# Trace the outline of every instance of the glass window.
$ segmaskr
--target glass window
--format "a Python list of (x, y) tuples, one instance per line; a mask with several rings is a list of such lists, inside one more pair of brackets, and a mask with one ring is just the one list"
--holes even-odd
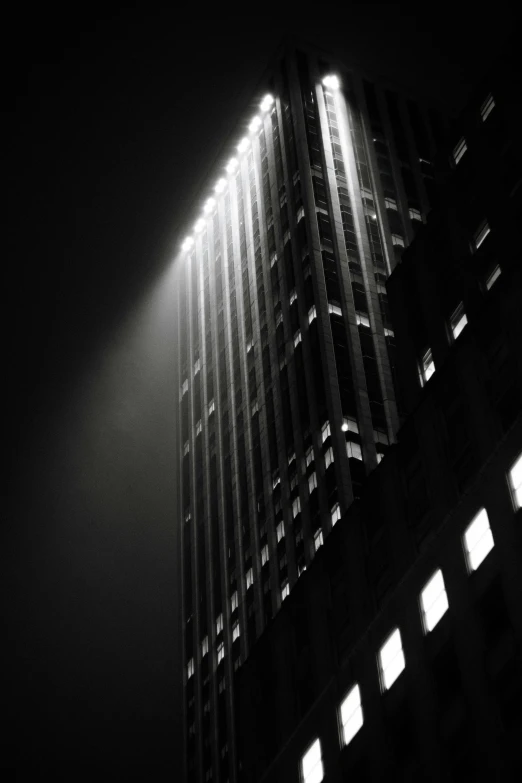
[(343, 740), (345, 745), (349, 744), (353, 738), (363, 725), (363, 717), (359, 687), (356, 683), (341, 704), (340, 709), (340, 715), (343, 733)]
[(277, 541), (279, 542), (284, 536), (285, 535), (284, 530), (284, 525), (282, 521), (277, 525), (276, 531)]
[(187, 678), (190, 679), (194, 674), (194, 659), (190, 658), (187, 664)]
[(451, 316), (450, 321), (450, 325), (454, 340), (456, 339), (465, 327), (467, 323), (467, 317), (465, 313), (463, 303), (461, 302), (454, 311)]
[(218, 634), (223, 631), (223, 615), (222, 613), (217, 617), (216, 622), (216, 634)]
[(472, 249), (474, 253), (482, 244), (490, 232), (490, 228), (487, 220), (483, 220), (477, 229), (473, 236), (472, 245)]
[(522, 453), (517, 459), (509, 472), (509, 480), (515, 509), (522, 508)]
[(433, 575), (421, 592), (421, 604), (424, 626), (426, 633), (430, 632), (437, 624), (448, 609), (448, 601), (442, 573), (439, 568)]
[(359, 428), (357, 422), (355, 418), (349, 417), (343, 417), (342, 431), (347, 432), (345, 431), (350, 431), (359, 434)]
[(246, 585), (247, 589), (250, 588), (253, 584), (253, 569), (251, 568), (250, 567), (246, 573)]
[(354, 458), (359, 460), (363, 460), (361, 445), (357, 443), (351, 441), (347, 441), (346, 446), (348, 458)]
[(422, 215), (419, 209), (411, 208), (409, 210), (409, 216), (411, 220), (423, 221), (422, 220)]
[(379, 653), (379, 666), (383, 688), (384, 690), (388, 690), (405, 668), (405, 663), (400, 632), (397, 627), (388, 638), (382, 647)]
[(238, 594), (236, 590), (232, 595), (230, 601), (231, 599), (231, 611), (237, 610), (238, 606)]
[(455, 147), (452, 154), (453, 157), (453, 161), (455, 165), (459, 163), (465, 153), (467, 149), (466, 141), (463, 136)]
[(240, 630), (239, 621), (237, 621), (233, 624), (232, 629), (232, 641), (234, 641), (239, 638), (240, 634)]
[(313, 454), (313, 448), (310, 446), (307, 450), (305, 456), (305, 460), (307, 468), (308, 467), (314, 459)]
[(308, 313), (308, 318), (309, 324), (316, 318), (317, 314), (315, 305), (313, 305), (310, 309)]
[(466, 529), (464, 533), (463, 540), (468, 568), (472, 571), (476, 570), (483, 561), (494, 546), (493, 536), (490, 528), (488, 516), (485, 509), (481, 509)]
[(301, 767), (302, 783), (319, 783), (323, 780), (324, 774), (322, 761), (320, 740), (316, 739), (309, 748), (302, 758), (301, 763)]
[(209, 645), (208, 642), (208, 636), (205, 636), (201, 643), (201, 651), (202, 657), (208, 654)]
[(328, 310), (330, 314), (334, 314), (340, 316), (342, 316), (342, 311), (340, 306), (334, 304), (329, 302), (328, 305)]
[(269, 553), (268, 546), (266, 545), (262, 547), (261, 554), (261, 561), (262, 565), (264, 565), (268, 562), (269, 558)]
[(209, 402), (208, 409), (208, 413), (209, 415), (213, 413), (215, 409), (215, 404), (213, 399)]
[(189, 441), (187, 440), (184, 444), (183, 450), (183, 454), (184, 456), (188, 454), (189, 452)]
[(289, 585), (288, 580), (284, 580), (286, 581), (282, 584), (281, 596), (283, 601), (287, 598), (290, 592), (290, 588)]
[(391, 209), (397, 211), (398, 209), (396, 200), (391, 198), (385, 198), (385, 206), (387, 209)]
[(224, 656), (224, 643), (222, 642), (218, 644), (217, 651), (217, 662), (218, 664), (223, 660)]
[(308, 484), (309, 490), (310, 493), (314, 491), (317, 487), (317, 477), (315, 472), (314, 472), (309, 476), (308, 480)]
[(325, 465), (327, 469), (333, 462), (334, 460), (333, 450), (332, 447), (329, 447), (324, 456), (325, 460)]
[(490, 93), (483, 103), (480, 111), (482, 120), (485, 121), (493, 109), (495, 105), (495, 103), (492, 95)]
[(501, 273), (501, 267), (497, 264), (486, 279), (486, 287), (489, 291), (493, 285), (499, 277)]
[(369, 317), (367, 313), (360, 312), (356, 312), (356, 321), (358, 325), (362, 325), (369, 328), (370, 326), (370, 322)]
[(332, 528), (336, 523), (336, 522), (340, 520), (341, 516), (340, 506), (338, 502), (332, 507), (331, 512), (331, 518)]
[(322, 442), (324, 443), (327, 438), (331, 436), (331, 429), (330, 424), (328, 421), (323, 424), (321, 428), (322, 438)]
[(294, 518), (300, 513), (301, 509), (300, 502), (300, 498), (298, 497), (293, 500), (292, 505), (292, 513)]
[(200, 434), (202, 430), (202, 424), (201, 420), (198, 420), (196, 424), (196, 436)]
[(294, 347), (298, 347), (296, 346), (303, 341), (302, 340), (301, 332), (299, 329), (294, 335)]
[(392, 234), (392, 244), (396, 246), (400, 246), (404, 247), (405, 246), (405, 242), (403, 237), (398, 234)]
[(317, 552), (320, 547), (322, 546), (324, 542), (322, 529), (318, 529), (314, 535), (314, 543), (315, 551)]
[(431, 349), (427, 349), (422, 356), (421, 361), (419, 367), (419, 375), (421, 386), (423, 386), (431, 377), (435, 371), (435, 365), (433, 360), (432, 353)]

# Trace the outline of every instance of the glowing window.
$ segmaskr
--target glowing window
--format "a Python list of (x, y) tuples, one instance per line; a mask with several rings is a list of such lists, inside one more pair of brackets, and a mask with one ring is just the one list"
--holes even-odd
[(296, 215), (296, 223), (297, 223), (302, 219), (304, 218), (304, 208), (302, 207), (300, 207)]
[(440, 568), (433, 575), (421, 592), (421, 604), (424, 628), (427, 633), (431, 631), (437, 624), (448, 609), (448, 601), (443, 576)]
[(387, 209), (391, 209), (397, 211), (398, 209), (397, 203), (395, 199), (389, 198), (385, 198), (384, 203), (385, 201), (385, 206)]
[(310, 309), (308, 313), (308, 317), (309, 325), (317, 316), (316, 306), (314, 304)]
[(290, 588), (287, 580), (282, 584), (282, 588), (281, 595), (283, 601), (287, 598), (290, 592)]
[(472, 250), (474, 251), (478, 250), (490, 232), (490, 228), (486, 219), (480, 225), (473, 236), (472, 245)]
[(435, 371), (435, 366), (433, 358), (431, 349), (427, 349), (422, 356), (421, 361), (419, 367), (419, 378), (422, 387), (429, 380)]
[(370, 326), (370, 322), (369, 317), (367, 313), (360, 312), (356, 312), (356, 321), (358, 325), (361, 325), (369, 328)]
[(299, 330), (295, 333), (293, 343), (294, 341), (294, 348), (296, 348), (298, 344), (302, 342), (302, 338), (300, 330)]
[(331, 521), (333, 527), (341, 518), (341, 514), (340, 507), (339, 503), (336, 503), (331, 509)]
[(281, 476), (277, 475), (273, 478), (273, 490), (277, 489), (276, 488), (280, 483), (280, 477)]
[(208, 654), (209, 645), (208, 640), (208, 636), (205, 636), (201, 643), (201, 651), (202, 657), (203, 657)]
[(342, 312), (341, 307), (332, 303), (328, 303), (328, 310), (330, 314), (334, 314), (340, 316), (342, 316)]
[(211, 415), (215, 410), (215, 404), (213, 399), (209, 402), (208, 409), (208, 414)]
[(512, 496), (515, 507), (515, 509), (522, 507), (522, 453), (515, 462), (509, 472), (509, 479)]
[(317, 477), (315, 472), (314, 472), (309, 476), (308, 481), (308, 485), (309, 491), (310, 493), (314, 491), (317, 487)]
[(334, 456), (332, 447), (329, 447), (324, 456), (326, 469), (327, 468), (334, 462)]
[(344, 745), (348, 745), (363, 725), (363, 717), (359, 687), (356, 683), (352, 688), (340, 706), (340, 715), (343, 734)]
[(359, 434), (359, 428), (357, 422), (355, 418), (349, 417), (343, 417), (342, 431), (346, 432), (349, 431)]
[(386, 337), (394, 337), (394, 331), (390, 329), (385, 327), (384, 329), (384, 333)]
[(225, 655), (224, 648), (224, 643), (222, 642), (218, 644), (217, 651), (217, 663), (219, 664), (224, 658), (224, 653)]
[(188, 454), (189, 452), (189, 441), (187, 440), (184, 444), (183, 450), (183, 454), (184, 456)]
[(463, 303), (461, 302), (454, 311), (450, 319), (450, 325), (454, 340), (456, 339), (465, 327), (467, 323), (467, 317), (465, 313)]
[(253, 571), (250, 567), (246, 573), (246, 586), (248, 590), (253, 584)]
[(363, 458), (362, 453), (361, 445), (357, 443), (351, 441), (347, 441), (346, 445), (347, 453), (348, 457), (357, 459), (362, 461)]
[(460, 161), (464, 155), (467, 150), (467, 145), (464, 137), (463, 136), (455, 147), (452, 154), (454, 164), (457, 165)]
[(269, 558), (269, 553), (268, 546), (266, 545), (262, 547), (261, 554), (261, 561), (262, 565), (264, 565), (268, 562)]
[(202, 424), (201, 419), (197, 421), (195, 430), (196, 432), (196, 436), (200, 434), (202, 430)]
[(321, 752), (320, 740), (316, 739), (309, 748), (302, 758), (301, 763), (301, 774), (303, 783), (319, 783), (323, 780), (324, 774)]
[(185, 379), (185, 380), (182, 385), (181, 390), (181, 394), (182, 396), (186, 393), (188, 392), (188, 379)]
[(466, 556), (467, 564), (470, 571), (476, 570), (493, 548), (494, 543), (487, 513), (485, 509), (481, 509), (466, 529), (464, 533), (463, 540)]
[(223, 631), (223, 613), (219, 614), (216, 620), (216, 634), (218, 634)]
[(489, 275), (486, 280), (486, 287), (489, 291), (493, 285), (499, 277), (501, 273), (501, 267), (497, 264)]
[(292, 503), (292, 511), (294, 519), (300, 512), (301, 510), (300, 501), (300, 497), (296, 497)]
[(231, 599), (231, 611), (237, 610), (238, 606), (238, 594), (236, 590), (232, 595), (230, 601)]
[(293, 302), (297, 300), (297, 295), (295, 289), (292, 289), (289, 296), (289, 301), (290, 305), (294, 303)]
[(285, 533), (284, 532), (284, 525), (282, 521), (277, 525), (276, 531), (276, 535), (278, 543), (282, 538), (284, 538)]
[(194, 674), (194, 659), (192, 658), (188, 660), (187, 667), (187, 678), (190, 679)]
[(331, 429), (330, 424), (327, 420), (321, 427), (322, 440), (323, 444), (327, 438), (331, 436)]
[(379, 667), (383, 689), (388, 690), (393, 684), (405, 668), (405, 663), (400, 632), (397, 627), (391, 634), (381, 648), (379, 655)]
[(232, 641), (234, 641), (240, 637), (240, 630), (239, 621), (237, 621), (233, 624), (232, 629)]
[(318, 529), (314, 535), (314, 543), (315, 551), (317, 552), (320, 547), (322, 546), (324, 542), (322, 529)]
[(422, 215), (419, 209), (411, 208), (409, 210), (409, 217), (411, 220), (422, 221)]
[(396, 234), (392, 234), (392, 244), (396, 246), (400, 246), (404, 248), (405, 244), (404, 238), (400, 235)]
[(307, 468), (308, 467), (314, 459), (313, 454), (313, 448), (310, 446), (307, 450), (305, 456), (305, 460)]
[(492, 95), (490, 94), (483, 103), (480, 111), (482, 120), (485, 121), (493, 109), (495, 105), (495, 103)]

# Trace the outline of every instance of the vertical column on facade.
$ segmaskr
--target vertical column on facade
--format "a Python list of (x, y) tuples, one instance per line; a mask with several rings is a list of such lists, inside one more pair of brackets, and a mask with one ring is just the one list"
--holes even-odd
[[(300, 83), (295, 63), (292, 61), (289, 68), (291, 104), (295, 108), (294, 112), (296, 149), (303, 190), (305, 209), (310, 248), (312, 279), (317, 312), (319, 343), (323, 361), (326, 401), (330, 425), (336, 475), (338, 498), (342, 511), (352, 503), (353, 497), (345, 440), (341, 427), (343, 421), (329, 313), (321, 250), (321, 244), (317, 222), (314, 196)], [(317, 453), (321, 453), (319, 431), (323, 422), (318, 422), (315, 431)], [(327, 532), (331, 526), (330, 515), (323, 510), (322, 515)]]

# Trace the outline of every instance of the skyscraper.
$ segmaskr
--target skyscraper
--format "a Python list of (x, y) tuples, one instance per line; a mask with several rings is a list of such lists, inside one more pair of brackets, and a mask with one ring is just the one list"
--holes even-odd
[(378, 464), (399, 429), (399, 413), (394, 381), (394, 332), (389, 316), (385, 282), (428, 211), (432, 180), (431, 160), (438, 119), (411, 100), (303, 46), (284, 49), (265, 81), (266, 91), (258, 96), (256, 110), (245, 119), (245, 131), (224, 170), (218, 174), (178, 260), (178, 361), (179, 512), (182, 523), (184, 690), (188, 781), (237, 780), (233, 676), (338, 521), (359, 494), (363, 480)]

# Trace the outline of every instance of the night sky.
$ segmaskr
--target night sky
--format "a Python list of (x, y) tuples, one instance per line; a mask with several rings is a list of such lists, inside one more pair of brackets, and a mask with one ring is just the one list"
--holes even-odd
[(193, 12), (155, 11), (152, 5), (112, 11), (89, 3), (63, 10), (24, 8), (4, 21), (4, 192), (7, 241), (4, 245), (4, 349), (8, 356), (4, 415), (8, 436), (10, 496), (3, 522), (2, 569), (8, 651), (4, 737), (10, 738), (1, 760), (13, 780), (33, 779), (35, 773), (52, 773), (55, 780), (112, 779), (179, 780), (180, 727), (179, 594), (173, 424), (178, 393), (174, 381), (172, 268), (177, 249), (218, 171), (212, 168), (252, 114), (251, 99), (265, 66), (284, 33), (291, 30), (327, 48), (345, 44), (355, 62), (406, 82), (411, 90), (453, 108), (461, 103), (476, 75), (487, 65), (512, 26), (506, 4), (494, 4), (495, 18), (469, 20), (464, 6), (429, 6), (445, 18), (431, 19), (401, 5), (344, 3), (342, 13), (325, 2), (298, 23), (284, 5), (247, 4), (216, 19), (194, 4)]

